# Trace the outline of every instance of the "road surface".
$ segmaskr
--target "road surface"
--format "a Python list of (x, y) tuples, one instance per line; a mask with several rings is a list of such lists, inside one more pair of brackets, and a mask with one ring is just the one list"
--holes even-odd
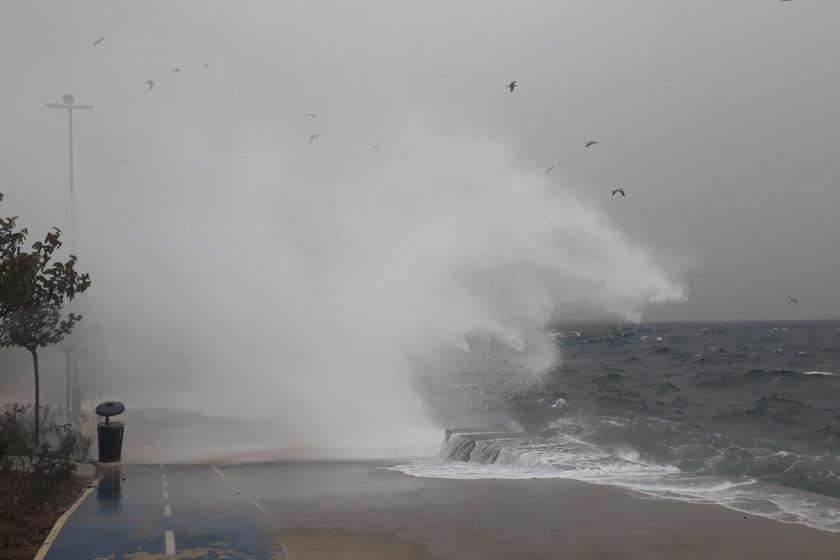
[(276, 557), (272, 554), (266, 515), (224, 477), (221, 471), (211, 466), (182, 466), (114, 466), (101, 469), (103, 478), (98, 487), (69, 518), (46, 556), (46, 560), (138, 560), (151, 558), (268, 559)]
[(384, 468), (388, 463), (362, 462), (317, 462), (228, 467), (204, 466), (131, 466), (109, 470), (99, 486), (71, 516), (48, 553), (47, 560), (249, 559), (298, 560), (484, 560), (489, 558), (533, 560), (567, 558), (578, 560), (739, 560), (758, 557), (763, 560), (840, 558), (840, 534), (749, 516), (717, 506), (644, 499), (615, 488), (557, 479), (531, 480), (454, 480), (414, 478)]

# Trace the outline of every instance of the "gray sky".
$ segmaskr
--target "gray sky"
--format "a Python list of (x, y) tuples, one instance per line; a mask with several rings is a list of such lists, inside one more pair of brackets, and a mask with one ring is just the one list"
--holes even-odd
[[(126, 172), (110, 162), (130, 158), (134, 167), (166, 165), (179, 157), (161, 146), (173, 129), (190, 134), (197, 153), (223, 152), (240, 130), (297, 127), (308, 138), (301, 114), (312, 110), (322, 116), (316, 127), (323, 139), (354, 138), (366, 143), (387, 143), (375, 134), (386, 121), (405, 112), (416, 114), (439, 130), (469, 125), (513, 140), (520, 158), (540, 170), (555, 164), (552, 178), (607, 214), (613, 223), (676, 268), (689, 289), (688, 302), (647, 311), (646, 318), (707, 319), (840, 317), (840, 300), (833, 291), (840, 282), (839, 158), (840, 81), (835, 77), (840, 5), (829, 0), (711, 2), (651, 0), (489, 2), (142, 2), (38, 2), (4, 1), (0, 21), (0, 49), (5, 85), (0, 92), (2, 123), (0, 173), (11, 207), (33, 220), (58, 222), (64, 177), (64, 118), (42, 105), (70, 91), (97, 110), (77, 116), (79, 191), (95, 209), (116, 195), (106, 183), (110, 173)], [(610, 199), (608, 191), (619, 184), (629, 191), (627, 200)], [(503, 85), (514, 78), (522, 86), (506, 97)], [(787, 305), (786, 294), (799, 295), (801, 306)], [(155, 91), (146, 93), (145, 79), (156, 80)], [(590, 138), (602, 144), (586, 150), (581, 145)], [(90, 46), (101, 35), (104, 44)]]
[[(0, 7), (0, 178), (6, 211), (21, 215), (34, 231), (67, 223), (66, 115), (43, 106), (70, 92), (96, 108), (76, 115), (79, 256), (95, 278), (88, 305), (103, 337), (107, 366), (122, 390), (162, 403), (149, 387), (167, 388), (179, 404), (219, 413), (247, 401), (257, 415), (283, 407), (298, 423), (335, 434), (424, 424), (410, 393), (405, 354), (451, 343), (466, 350), (465, 333), (494, 331), (536, 371), (554, 358), (534, 332), (553, 319), (600, 317), (691, 320), (839, 318), (840, 158), (840, 80), (836, 75), (840, 5), (834, 0), (616, 0), (279, 2), (186, 0), (167, 2), (5, 0)], [(362, 409), (346, 396), (357, 387), (366, 387)], [(307, 415), (315, 402), (333, 415)], [(609, 196), (618, 185), (626, 188), (627, 199)], [(513, 79), (521, 85), (512, 95), (504, 86)], [(213, 390), (193, 391), (200, 379)]]

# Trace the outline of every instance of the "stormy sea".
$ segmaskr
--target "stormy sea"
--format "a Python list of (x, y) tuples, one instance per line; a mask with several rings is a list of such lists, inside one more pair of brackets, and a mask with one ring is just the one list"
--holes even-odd
[[(394, 468), (414, 476), (460, 478), (564, 478), (623, 487), (652, 498), (719, 504), (747, 513), (831, 531), (840, 530), (840, 321), (823, 322), (685, 323), (625, 325), (583, 324), (555, 325), (549, 332), (558, 356), (555, 367), (524, 383), (517, 371), (520, 365), (493, 337), (473, 337), (466, 352), (454, 350), (436, 365), (441, 375), (420, 375), (415, 383), (439, 422), (449, 424), (439, 458), (405, 463)], [(469, 355), (483, 355), (479, 365)]]

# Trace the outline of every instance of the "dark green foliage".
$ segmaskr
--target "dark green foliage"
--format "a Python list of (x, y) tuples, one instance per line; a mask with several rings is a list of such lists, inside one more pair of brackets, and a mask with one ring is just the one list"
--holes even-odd
[(75, 268), (77, 260), (72, 254), (66, 262), (53, 262), (54, 253), (61, 247), (61, 231), (55, 228), (45, 236), (44, 240), (33, 243), (29, 252), (23, 249), (29, 232), (25, 229), (17, 229), (17, 217), (0, 219), (0, 347), (16, 346), (27, 349), (32, 355), (35, 378), (35, 410), (34, 437), (36, 448), (40, 442), (40, 395), (38, 361), (38, 348), (59, 342), (70, 333), (81, 317), (72, 313), (63, 317), (61, 311), (66, 300), (71, 300), (91, 286), (89, 274), (80, 274)]
[(26, 413), (32, 407), (16, 404), (9, 405), (0, 418), (0, 473), (5, 473), (14, 468), (14, 458), (31, 454), (32, 449), (30, 433), (31, 429), (28, 425)]
[(61, 484), (75, 474), (76, 466), (72, 461), (86, 459), (92, 441), (67, 424), (59, 425), (45, 421), (44, 443), (36, 447), (31, 436), (34, 414), (33, 406), (12, 404), (0, 416), (0, 486), (4, 491), (0, 492), (0, 510), (8, 512), (26, 508), (42, 502)]
[(45, 305), (32, 305), (12, 311), (3, 319), (0, 325), (0, 347), (18, 346), (33, 352), (42, 347), (60, 342), (65, 336), (71, 332), (74, 325), (80, 320), (81, 316), (70, 313), (66, 318), (62, 317), (58, 307), (52, 304)]
[(88, 274), (79, 273), (76, 269), (77, 257), (71, 254), (65, 262), (53, 262), (54, 253), (62, 246), (61, 231), (57, 228), (46, 234), (43, 241), (34, 242), (28, 252), (24, 250), (29, 231), (25, 228), (17, 229), (17, 217), (0, 218), (0, 319), (4, 319), (21, 310), (51, 308), (60, 309), (66, 300), (70, 300), (90, 287), (91, 281)]
[(30, 252), (22, 250), (28, 235), (27, 228), (18, 230), (16, 226), (17, 217), (0, 219), (0, 317), (5, 317), (18, 310), (34, 306), (53, 306), (60, 307), (66, 299), (71, 300), (90, 286), (91, 282), (88, 274), (81, 274), (75, 269), (77, 257), (71, 254), (65, 262), (53, 262), (53, 254), (62, 246), (61, 231), (57, 228), (46, 234), (44, 240), (33, 243)]

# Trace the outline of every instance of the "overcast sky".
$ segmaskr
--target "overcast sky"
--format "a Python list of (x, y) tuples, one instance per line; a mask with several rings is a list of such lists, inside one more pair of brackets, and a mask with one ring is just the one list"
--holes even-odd
[[(557, 358), (544, 327), (553, 321), (598, 318), (641, 320), (811, 319), (840, 317), (840, 156), (839, 2), (835, 0), (477, 0), (237, 1), (1, 0), (0, 7), (0, 187), (3, 215), (16, 214), (39, 236), (49, 225), (69, 226), (66, 112), (45, 107), (69, 93), (95, 108), (75, 113), (78, 255), (95, 282), (84, 302), (82, 381), (90, 398), (125, 398), (131, 406), (165, 406), (280, 420), (267, 428), (274, 440), (301, 446), (311, 439), (363, 444), (359, 439), (439, 441), (412, 386), (418, 357), (432, 364), (442, 348), (466, 353), (481, 372), (499, 361), (469, 344), (490, 332), (515, 368), (505, 382), (529, 384)], [(43, 369), (60, 374), (63, 357), (52, 351)], [(56, 375), (45, 386), (64, 387)], [(609, 196), (619, 186), (628, 197)]]
[[(466, 128), (510, 141), (521, 164), (539, 172), (554, 164), (550, 179), (605, 215), (615, 227), (651, 252), (661, 267), (687, 287), (687, 302), (646, 308), (646, 319), (837, 318), (840, 314), (840, 249), (840, 80), (837, 76), (840, 4), (834, 0), (639, 0), (425, 1), (191, 1), (165, 2), (4, 0), (0, 6), (0, 179), (9, 209), (37, 225), (65, 222), (66, 124), (64, 114), (43, 106), (70, 92), (96, 109), (76, 115), (77, 179), (82, 219), (94, 225), (98, 213), (133, 212), (140, 193), (125, 194), (119, 189), (148, 188), (137, 176), (188, 160), (216, 160), (244, 137), (277, 134), (307, 142), (309, 133), (320, 133), (319, 142), (389, 143), (383, 133), (391, 120), (410, 114), (441, 134)], [(199, 208), (206, 203), (197, 187), (187, 198)], [(616, 186), (626, 187), (627, 199), (609, 197)], [(165, 140), (177, 130), (180, 139), (177, 151)], [(167, 195), (155, 191), (153, 203), (167, 206)], [(199, 182), (215, 172), (197, 169), (193, 177)], [(512, 95), (503, 86), (513, 79), (521, 85)], [(320, 114), (317, 124), (301, 119), (309, 111)], [(104, 222), (92, 237), (110, 235)], [(231, 190), (247, 177), (230, 176)], [(785, 300), (788, 294), (801, 298), (798, 307)], [(601, 143), (587, 150), (582, 144), (592, 138)], [(135, 181), (119, 183), (126, 173), (135, 173)], [(146, 79), (155, 80), (154, 91), (147, 92)]]

